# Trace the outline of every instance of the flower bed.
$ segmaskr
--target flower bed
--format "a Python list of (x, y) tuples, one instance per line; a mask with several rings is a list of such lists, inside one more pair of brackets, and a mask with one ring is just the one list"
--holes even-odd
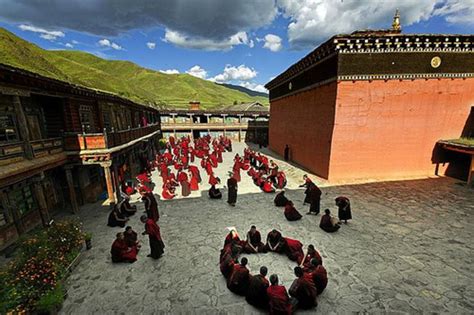
[(64, 300), (64, 290), (62, 286), (62, 280), (67, 276), (69, 266), (78, 256), (84, 242), (84, 235), (81, 224), (77, 221), (64, 220), (56, 222), (50, 227), (39, 230), (20, 241), (18, 252), (12, 262), (6, 267), (0, 271), (0, 283), (4, 284), (0, 288), (0, 313), (20, 314), (25, 313), (53, 313), (58, 310)]

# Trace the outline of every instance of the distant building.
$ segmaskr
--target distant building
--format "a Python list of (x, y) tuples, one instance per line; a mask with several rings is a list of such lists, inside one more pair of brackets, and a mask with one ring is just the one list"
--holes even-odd
[(257, 102), (249, 103), (244, 103), (228, 106), (220, 110), (204, 110), (195, 105), (197, 102), (190, 102), (190, 110), (160, 110), (161, 120), (161, 127), (163, 132), (163, 136), (167, 138), (172, 135), (176, 137), (188, 136), (196, 138), (209, 134), (214, 137), (221, 135), (225, 135), (236, 141), (242, 141), (266, 144), (268, 141), (268, 131), (269, 111), (268, 107)]
[(66, 210), (77, 212), (80, 205), (108, 198), (110, 202), (116, 202), (119, 197), (120, 182), (135, 177), (140, 170), (142, 158), (146, 156), (152, 158), (157, 148), (158, 141), (161, 137), (159, 112), (152, 108), (140, 105), (114, 95), (73, 85), (8, 66), (0, 65), (0, 250), (11, 244), (22, 234), (39, 225), (48, 223), (53, 213)]
[(468, 123), (474, 104), (474, 35), (402, 34), (397, 13), (391, 30), (360, 31), (334, 36), (289, 68), (265, 86), (270, 91), (271, 115), (269, 131), (270, 148), (282, 155), (286, 144), (290, 145), (291, 159), (324, 178), (332, 180), (373, 179), (392, 179), (450, 173), (450, 169), (458, 169), (466, 179), (471, 158), (468, 154), (446, 155), (439, 152), (436, 145), (439, 140), (465, 137), (472, 133), (473, 125)]

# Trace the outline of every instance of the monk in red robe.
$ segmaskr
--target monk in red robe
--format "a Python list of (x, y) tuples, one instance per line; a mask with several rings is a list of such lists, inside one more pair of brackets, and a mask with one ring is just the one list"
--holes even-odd
[(172, 191), (172, 187), (169, 181), (163, 185), (162, 194), (162, 198), (166, 200), (174, 199), (175, 195)]
[(136, 261), (137, 253), (137, 247), (135, 246), (129, 247), (125, 241), (123, 233), (117, 233), (116, 238), (112, 245), (111, 250), (112, 262), (116, 263), (117, 262), (127, 262), (132, 263)]
[(253, 276), (251, 275), (249, 279), (249, 284), (246, 296), (246, 301), (250, 304), (258, 308), (264, 309), (268, 309), (268, 302), (267, 289), (269, 286), (269, 282), (266, 277), (268, 271), (267, 267), (263, 266), (260, 269), (260, 274)]
[(187, 197), (185, 196), (189, 196), (191, 191), (190, 188), (190, 184), (188, 179), (188, 175), (183, 171), (180, 171), (178, 175), (178, 181), (180, 184), (182, 188), (182, 196)]
[(247, 239), (244, 244), (244, 251), (249, 254), (261, 252), (264, 250), (264, 245), (261, 241), (261, 236), (260, 232), (255, 228), (257, 227), (253, 225), (247, 234)]
[(317, 258), (318, 264), (322, 264), (322, 258), (319, 253), (315, 248), (314, 245), (310, 244), (308, 247), (306, 255), (305, 254), (304, 259), (300, 264), (300, 266), (304, 266), (302, 267), (307, 268), (311, 267), (311, 260), (315, 258), (316, 260)]
[(271, 179), (266, 179), (261, 187), (262, 191), (266, 193), (274, 193), (275, 191), (275, 189), (274, 189), (271, 181), (269, 180)]
[(212, 186), (214, 186), (220, 183), (220, 182), (219, 178), (215, 177), (213, 172), (209, 175), (209, 179), (208, 183)]
[(274, 229), (272, 231), (268, 233), (266, 243), (264, 250), (265, 252), (270, 251), (281, 253), (285, 252), (285, 241), (280, 232)]
[(286, 289), (284, 286), (278, 285), (278, 276), (274, 273), (270, 278), (271, 285), (267, 288), (267, 294), (269, 302), (269, 313), (272, 315), (278, 315), (282, 314), (292, 315), (292, 306)]
[(340, 225), (335, 222), (335, 221), (330, 214), (330, 210), (326, 208), (325, 213), (321, 218), (320, 224), (320, 228), (329, 233), (336, 232), (340, 227)]
[(191, 191), (195, 191), (199, 190), (199, 186), (198, 177), (197, 179), (196, 175), (191, 172), (190, 173), (191, 179), (190, 183), (190, 187)]
[(220, 268), (221, 272), (225, 278), (228, 278), (231, 274), (233, 270), (234, 265), (236, 262), (238, 258), (240, 251), (238, 246), (233, 244), (229, 244), (224, 247), (225, 248), (221, 250), (220, 261)]
[(155, 223), (159, 220), (159, 216), (158, 205), (153, 193), (149, 192), (142, 194), (142, 200), (145, 204), (145, 208), (147, 215), (148, 218), (153, 219)]
[(240, 262), (240, 264), (236, 263), (234, 264), (232, 272), (230, 276), (227, 281), (227, 286), (229, 290), (239, 295), (245, 296), (247, 292), (249, 286), (249, 282), (250, 278), (249, 271), (246, 266), (248, 262), (247, 258), (243, 257)]
[(159, 226), (156, 223), (153, 219), (148, 219), (146, 215), (140, 217), (141, 222), (145, 224), (145, 232), (141, 233), (144, 235), (148, 234), (149, 238), (151, 253), (146, 257), (150, 257), (154, 259), (159, 259), (163, 255), (165, 246), (162, 240)]
[(297, 278), (293, 282), (288, 293), (297, 300), (297, 307), (303, 309), (310, 309), (317, 306), (316, 298), (317, 296), (317, 290), (311, 276), (305, 276), (302, 268), (298, 266), (294, 268), (294, 272)]
[(300, 262), (303, 260), (304, 256), (303, 248), (303, 244), (300, 241), (293, 239), (285, 237), (284, 240), (285, 244), (286, 242), (285, 250), (286, 248), (286, 253), (289, 259), (293, 261)]
[(201, 183), (202, 181), (202, 179), (200, 175), (200, 172), (197, 166), (193, 165), (191, 165), (188, 167), (189, 171), (193, 174), (192, 175), (196, 177), (198, 181), (198, 183)]
[(284, 214), (287, 220), (290, 221), (296, 221), (301, 219), (302, 217), (302, 216), (296, 209), (292, 201), (288, 201), (285, 207)]
[(318, 295), (322, 293), (326, 287), (328, 283), (327, 271), (326, 270), (322, 265), (318, 264), (317, 260), (313, 258), (312, 263), (314, 267), (317, 263), (317, 265), (311, 273), (310, 272), (313, 281), (316, 287)]

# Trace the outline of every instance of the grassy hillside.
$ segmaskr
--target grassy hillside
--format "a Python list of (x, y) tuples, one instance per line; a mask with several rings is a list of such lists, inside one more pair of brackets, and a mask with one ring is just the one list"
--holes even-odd
[(79, 51), (50, 51), (42, 49), (33, 44), (21, 39), (4, 29), (0, 27), (0, 63), (22, 68), (46, 76), (96, 89), (102, 90), (114, 93), (140, 103), (170, 108), (187, 107), (190, 100), (199, 100), (204, 108), (210, 109), (233, 104), (235, 102), (247, 102), (258, 101), (264, 104), (268, 104), (268, 97), (252, 96), (244, 92), (233, 89), (185, 74), (166, 74), (141, 67), (131, 62), (125, 61), (116, 61), (102, 59), (94, 55)]

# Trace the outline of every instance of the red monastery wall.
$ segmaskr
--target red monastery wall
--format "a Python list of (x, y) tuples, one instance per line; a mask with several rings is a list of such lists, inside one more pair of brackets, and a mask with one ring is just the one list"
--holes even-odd
[(286, 143), (290, 146), (290, 154), (291, 160), (309, 169), (319, 176), (326, 178), (328, 175), (329, 159), (331, 147), (331, 141), (334, 124), (334, 107), (336, 99), (337, 86), (336, 82), (326, 85), (271, 101), (270, 115), (269, 136), (270, 148), (279, 154), (283, 155)]
[[(368, 178), (383, 179), (435, 175), (435, 165), (432, 161), (435, 145), (438, 140), (460, 137), (474, 102), (474, 79), (390, 80), (386, 82), (382, 80), (368, 81), (343, 81), (338, 83), (336, 119), (333, 135), (329, 180), (350, 179), (363, 179)], [(441, 168), (439, 174), (444, 174)]]

